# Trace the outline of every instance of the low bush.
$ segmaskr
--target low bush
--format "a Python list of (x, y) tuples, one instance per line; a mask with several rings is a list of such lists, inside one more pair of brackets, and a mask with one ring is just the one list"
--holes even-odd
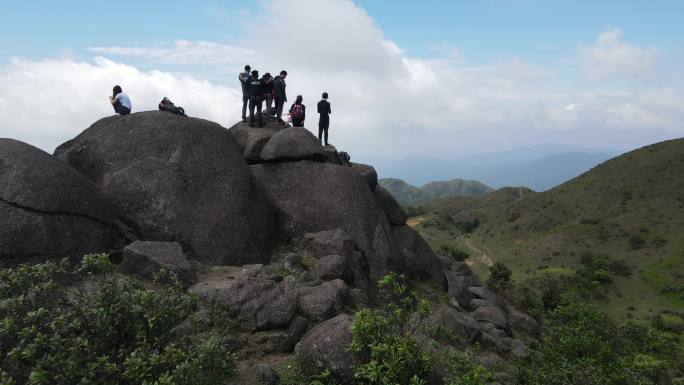
[(110, 384), (205, 385), (222, 384), (235, 373), (234, 358), (217, 337), (210, 337), (200, 340), (190, 338), (174, 340), (171, 329), (187, 318), (196, 308), (197, 300), (183, 291), (175, 275), (163, 273), (159, 276), (154, 289), (148, 289), (137, 281), (112, 275), (113, 266), (105, 254), (86, 256), (75, 271), (69, 269), (66, 260), (59, 263), (50, 262), (0, 270), (0, 377), (2, 385), (13, 384)]
[(512, 285), (511, 277), (512, 273), (510, 269), (502, 262), (495, 262), (490, 268), (489, 277), (486, 282), (487, 287), (495, 291), (502, 292), (510, 288)]
[(444, 255), (453, 260), (460, 262), (464, 261), (469, 258), (469, 254), (457, 246), (450, 244), (444, 244), (440, 246), (439, 252)]

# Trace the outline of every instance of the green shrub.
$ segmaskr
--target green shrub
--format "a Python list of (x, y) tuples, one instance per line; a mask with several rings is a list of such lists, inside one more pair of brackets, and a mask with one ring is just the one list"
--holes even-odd
[(512, 272), (504, 263), (500, 262), (495, 262), (490, 268), (490, 274), (488, 279), (486, 283), (487, 287), (495, 291), (503, 292), (511, 287), (511, 278)]
[(201, 385), (222, 384), (235, 373), (234, 359), (219, 340), (211, 337), (198, 341), (189, 338), (174, 340), (169, 331), (195, 311), (197, 300), (183, 291), (176, 276), (162, 273), (153, 291), (128, 278), (114, 278), (110, 273), (113, 267), (105, 254), (86, 256), (76, 271), (68, 271), (66, 261), (40, 264), (0, 270), (0, 378), (3, 384), (19, 383), (64, 385), (69, 384), (126, 384), (131, 383), (167, 385)]
[(548, 330), (538, 343), (533, 346), (530, 361), (517, 363), (517, 379), (519, 384), (534, 385), (558, 385), (565, 384), (608, 385), (628, 384), (640, 385), (673, 384), (677, 369), (675, 364), (681, 357), (673, 340), (662, 333), (646, 325), (630, 321), (617, 326), (592, 305), (576, 303), (559, 306), (550, 314)]
[(353, 371), (358, 384), (377, 385), (422, 385), (433, 370), (433, 357), (405, 328), (412, 314), (422, 318), (429, 314), (429, 308), (426, 302), (418, 297), (405, 283), (405, 278), (394, 273), (390, 273), (379, 281), (379, 294), (383, 298), (384, 308), (379, 310), (363, 309), (357, 313), (352, 324), (353, 339), (348, 349), (357, 357), (358, 364)]
[(278, 385), (334, 385), (335, 383), (331, 378), (330, 371), (327, 370), (315, 375), (310, 376), (305, 374), (301, 368), (295, 361), (283, 367), (279, 374)]
[(445, 375), (443, 379), (445, 385), (487, 385), (493, 382), (493, 376), (489, 371), (482, 367), (473, 363), (471, 355), (464, 353), (453, 353), (445, 355), (444, 362), (443, 361)]
[(454, 245), (446, 244), (442, 244), (439, 249), (440, 253), (455, 261), (460, 262), (464, 261), (469, 258), (469, 254), (458, 247)]

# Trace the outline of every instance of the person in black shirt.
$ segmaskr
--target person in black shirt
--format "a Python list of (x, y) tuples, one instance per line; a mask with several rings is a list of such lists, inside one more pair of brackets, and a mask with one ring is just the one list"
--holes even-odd
[(273, 115), (273, 91), (274, 87), (273, 82), (273, 78), (268, 72), (263, 75), (261, 79), (262, 83), (262, 87), (263, 99), (265, 102), (265, 106), (266, 112), (269, 116)]
[[(327, 92), (323, 92), (322, 96), (322, 100), (318, 102), (317, 109), (320, 115), (319, 122), (319, 130), (318, 137), (321, 144), (325, 143), (325, 145), (328, 145), (329, 114), (331, 114), (331, 109), (330, 104), (327, 100), (328, 96)], [(324, 141), (323, 143), (323, 133), (324, 135)]]
[(259, 127), (263, 127), (262, 107), (263, 95), (262, 86), (262, 82), (259, 78), (258, 71), (254, 70), (251, 74), (251, 79), (249, 85), (249, 103), (250, 117), (249, 126), (252, 127), (254, 126), (254, 110), (256, 106)]
[(242, 117), (243, 122), (246, 122), (246, 112), (248, 104), (249, 98), (249, 82), (251, 81), (250, 76), (251, 78), (250, 72), (251, 68), (248, 64), (243, 68), (245, 68), (245, 72), (239, 73), (239, 79), (241, 84), (243, 96)]
[(277, 118), (282, 120), (282, 112), (284, 104), (287, 102), (287, 98), (285, 89), (286, 87), (285, 79), (287, 76), (287, 72), (284, 70), (282, 70), (279, 76), (276, 76), (273, 81), (273, 92), (275, 104), (275, 110)]
[(302, 104), (303, 99), (301, 95), (298, 95), (295, 103), (291, 106), (290, 111), (290, 116), (292, 120), (292, 125), (295, 127), (304, 127), (305, 113), (305, 105)]

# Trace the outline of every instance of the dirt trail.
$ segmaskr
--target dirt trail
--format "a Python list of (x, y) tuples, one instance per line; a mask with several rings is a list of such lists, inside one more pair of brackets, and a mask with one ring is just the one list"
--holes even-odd
[(470, 266), (471, 265), (477, 263), (481, 263), (489, 267), (493, 266), (493, 262), (492, 258), (483, 251), (478, 248), (474, 246), (469, 238), (463, 237), (463, 240), (466, 246), (479, 255), (477, 258), (468, 260)]

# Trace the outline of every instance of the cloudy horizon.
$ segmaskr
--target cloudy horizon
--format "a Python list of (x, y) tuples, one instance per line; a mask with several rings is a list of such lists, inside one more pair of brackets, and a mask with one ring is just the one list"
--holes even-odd
[[(247, 62), (262, 73), (288, 69), (288, 93), (290, 102), (300, 93), (310, 108), (306, 126), (314, 132), (317, 118), (313, 107), (323, 91), (329, 92), (332, 105), (331, 142), (359, 159), (382, 156), (419, 156), (449, 159), (547, 143), (627, 150), (663, 140), (684, 136), (684, 33), (679, 29), (662, 42), (634, 27), (634, 20), (598, 13), (592, 26), (557, 37), (544, 37), (544, 31), (529, 31), (539, 38), (514, 40), (515, 30), (492, 27), (500, 39), (486, 38), (481, 52), (477, 47), (478, 36), (468, 36), (445, 25), (443, 36), (427, 36), (431, 25), (441, 23), (416, 16), (413, 27), (426, 33), (402, 33), (397, 21), (387, 21), (388, 10), (372, 1), (324, 0), (269, 0), (237, 7), (213, 3), (197, 5), (186, 26), (178, 22), (173, 30), (151, 20), (149, 25), (125, 21), (121, 36), (97, 33), (72, 39), (56, 49), (9, 43), (0, 48), (0, 113), (4, 117), (0, 135), (26, 141), (49, 152), (99, 119), (114, 114), (106, 100), (113, 84), (120, 84), (133, 100), (133, 112), (154, 109), (164, 95), (185, 108), (190, 116), (213, 120), (228, 128), (240, 119), (241, 98), (237, 74)], [(1, 30), (6, 37), (15, 35), (31, 7), (0, 5)], [(97, 30), (95, 19), (78, 30), (78, 15), (74, 15), (74, 34)], [(480, 9), (484, 19), (507, 9)], [(396, 4), (397, 12), (413, 12), (412, 5)], [(97, 2), (94, 13), (106, 15), (107, 7)], [(195, 29), (203, 21), (207, 25), (201, 34)], [(482, 0), (479, 4), (503, 3), (493, 0)], [(519, 8), (531, 3), (520, 0)], [(176, 12), (171, 19), (184, 17)], [(500, 54), (485, 53), (498, 49)]]

